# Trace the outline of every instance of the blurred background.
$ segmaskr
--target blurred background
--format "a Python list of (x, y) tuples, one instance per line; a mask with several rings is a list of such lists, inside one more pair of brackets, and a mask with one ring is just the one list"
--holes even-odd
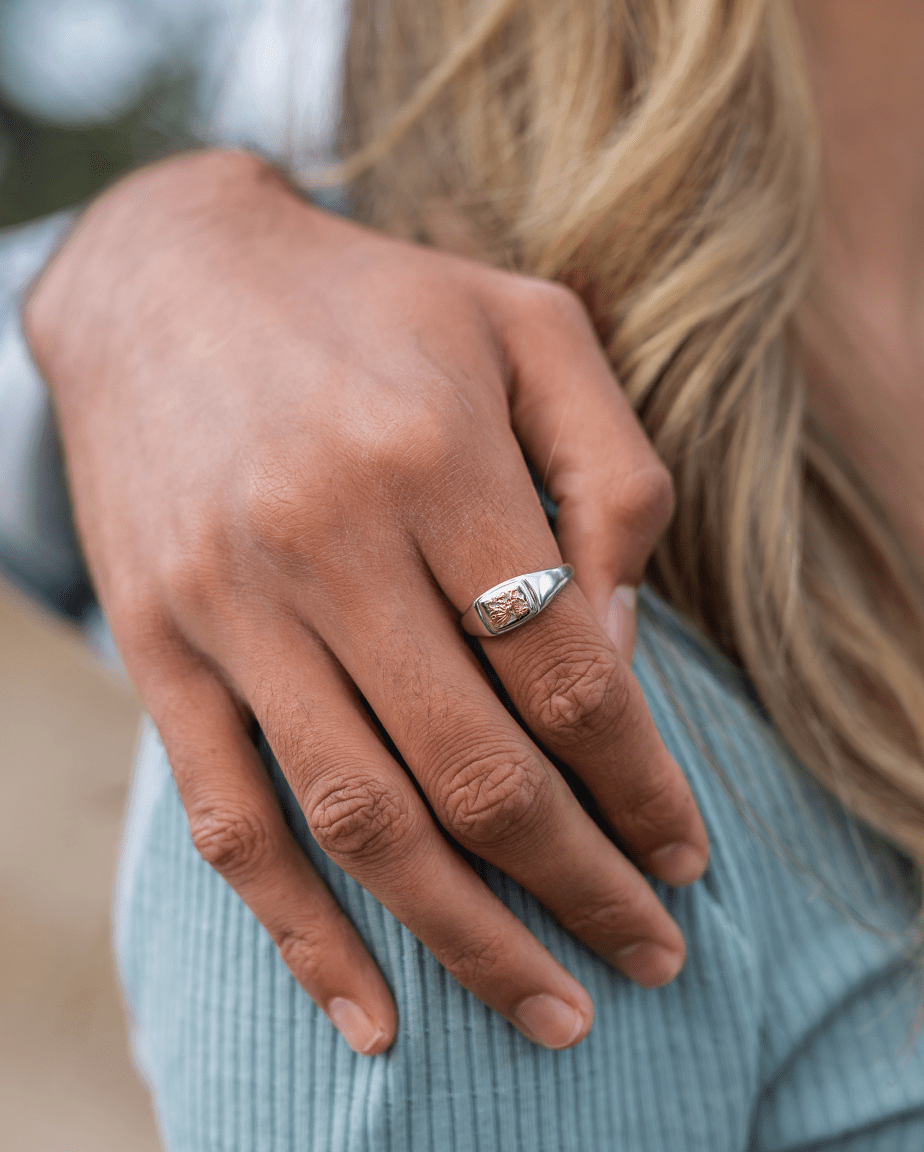
[(8, 1152), (154, 1152), (159, 1147), (149, 1101), (132, 1068), (111, 957), (109, 907), (119, 832), (140, 708), (125, 683), (88, 650), (78, 629), (53, 617), (8, 584), (0, 587), (0, 729), (4, 738), (0, 778), (0, 1148)]
[[(7, 1152), (154, 1152), (159, 1146), (148, 1096), (133, 1072), (111, 956), (109, 910), (118, 839), (140, 709), (111, 651), (62, 506), (54, 430), (37, 403), (23, 420), (23, 397), (35, 395), (12, 371), (0, 380), (0, 849), (0, 1148)], [(123, 171), (191, 142), (194, 63), (201, 46), (202, 14), (129, 0), (0, 0), (0, 230), (81, 204)], [(34, 483), (22, 496), (23, 468), (14, 466), (28, 449)], [(9, 275), (15, 249), (11, 242), (0, 280)]]
[(0, 227), (17, 224), (82, 202), (120, 173), (148, 159), (172, 151), (193, 135), (190, 126), (193, 77), (199, 74), (208, 21), (215, 13), (204, 5), (155, 0), (0, 0)]

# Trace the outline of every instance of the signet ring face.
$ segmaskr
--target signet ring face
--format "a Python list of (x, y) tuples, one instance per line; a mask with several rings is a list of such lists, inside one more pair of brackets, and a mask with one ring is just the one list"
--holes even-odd
[(462, 615), (461, 622), (463, 628), (468, 634), (483, 637), (500, 635), (522, 625), (540, 613), (573, 576), (573, 570), (569, 564), (558, 567), (530, 573), (507, 580), (483, 592)]

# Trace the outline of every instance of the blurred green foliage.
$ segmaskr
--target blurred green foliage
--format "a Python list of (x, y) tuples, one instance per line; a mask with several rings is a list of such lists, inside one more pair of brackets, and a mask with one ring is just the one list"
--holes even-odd
[(112, 122), (76, 127), (46, 123), (0, 101), (0, 227), (18, 224), (57, 210), (82, 203), (127, 170), (192, 144), (187, 128), (188, 82), (172, 77), (157, 84), (133, 108)]

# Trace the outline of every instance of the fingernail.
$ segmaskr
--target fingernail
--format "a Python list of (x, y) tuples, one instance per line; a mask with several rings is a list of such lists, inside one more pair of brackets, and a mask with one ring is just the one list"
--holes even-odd
[(632, 660), (636, 629), (636, 608), (637, 592), (633, 586), (621, 585), (616, 588), (609, 601), (605, 624), (605, 629), (621, 656), (630, 664)]
[(522, 1001), (515, 1013), (515, 1018), (525, 1032), (533, 1039), (547, 1048), (554, 1049), (566, 1048), (575, 1042), (586, 1026), (586, 1020), (576, 1009), (554, 996), (547, 994), (537, 994)]
[(693, 883), (701, 877), (708, 863), (708, 858), (702, 851), (685, 842), (676, 842), (661, 848), (651, 853), (648, 858), (648, 868), (652, 875), (665, 882), (674, 886), (685, 886)]
[(638, 942), (621, 948), (615, 955), (614, 963), (625, 975), (643, 987), (651, 988), (660, 987), (674, 979), (683, 966), (684, 955), (648, 942)]
[(381, 1043), (386, 1037), (386, 1033), (375, 1025), (361, 1007), (348, 999), (339, 997), (330, 1000), (326, 1011), (333, 1024), (343, 1036), (353, 1051), (366, 1056), (382, 1050)]

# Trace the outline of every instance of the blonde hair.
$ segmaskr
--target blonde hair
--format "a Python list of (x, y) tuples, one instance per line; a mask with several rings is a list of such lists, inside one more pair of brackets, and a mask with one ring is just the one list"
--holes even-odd
[(806, 405), (802, 349), (794, 317), (810, 283), (816, 198), (816, 136), (797, 28), (784, 0), (356, 0), (348, 52), (346, 120), (354, 205), (360, 218), (387, 230), (437, 244), (431, 223), (444, 205), (464, 222), (488, 260), (567, 283), (582, 295), (619, 380), (676, 483), (677, 513), (649, 568), (653, 582), (747, 672), (766, 710), (808, 769), (852, 809), (924, 862), (924, 597), (916, 576), (880, 509)]

